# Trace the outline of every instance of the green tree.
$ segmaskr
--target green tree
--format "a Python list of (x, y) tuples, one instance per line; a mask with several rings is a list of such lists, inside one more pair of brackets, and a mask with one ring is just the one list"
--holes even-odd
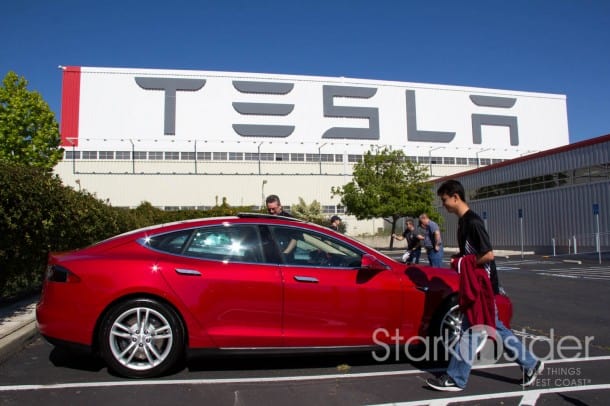
[(5, 77), (0, 88), (0, 161), (25, 164), (45, 169), (50, 171), (62, 158), (63, 150), (59, 147), (60, 141), (59, 127), (54, 114), (38, 92), (27, 90), (27, 82), (24, 77), (20, 77), (14, 72), (10, 71)]
[[(352, 214), (360, 219), (382, 218), (391, 224), (392, 234), (396, 229), (397, 221), (404, 216), (415, 217), (424, 212), (433, 213), (433, 193), (427, 181), (428, 177), (427, 167), (414, 163), (405, 156), (402, 150), (391, 150), (387, 148), (375, 148), (366, 153), (362, 162), (357, 163), (354, 167), (353, 180), (342, 187), (332, 187), (332, 195), (341, 197), (341, 204), (345, 206), (347, 214)], [(393, 241), (390, 237), (389, 247), (393, 248)]]
[(291, 206), (290, 210), (291, 214), (298, 218), (311, 222), (318, 224), (323, 224), (324, 220), (324, 217), (322, 213), (321, 206), (319, 202), (314, 200), (309, 206), (302, 197), (299, 197), (299, 203)]

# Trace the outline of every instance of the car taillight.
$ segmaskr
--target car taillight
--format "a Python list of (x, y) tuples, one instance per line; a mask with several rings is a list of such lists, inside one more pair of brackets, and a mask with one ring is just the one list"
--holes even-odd
[(54, 264), (54, 265), (47, 265), (46, 279), (51, 282), (70, 283), (75, 283), (80, 282), (80, 278), (68, 270), (68, 269), (58, 265)]

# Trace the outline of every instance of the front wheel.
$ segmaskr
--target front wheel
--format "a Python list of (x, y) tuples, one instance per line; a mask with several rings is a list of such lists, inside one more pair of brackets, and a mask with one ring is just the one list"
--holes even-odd
[(456, 295), (447, 300), (440, 309), (435, 318), (432, 324), (431, 336), (435, 337), (439, 337), (444, 347), (452, 347), (459, 339), (461, 335), (461, 332), (463, 316), (459, 310), (458, 299)]
[(100, 348), (102, 357), (111, 369), (122, 376), (133, 378), (147, 378), (161, 375), (177, 364), (184, 354), (184, 329), (181, 321), (176, 312), (172, 308), (153, 299), (132, 299), (125, 302), (120, 303), (111, 308), (103, 320), (99, 338)]
[[(463, 334), (462, 328), (463, 316), (459, 308), (458, 301), (458, 296), (454, 295), (445, 302), (438, 313), (432, 325), (431, 335), (440, 339), (441, 348), (446, 355), (448, 352), (448, 348), (453, 348), (459, 341)], [(488, 337), (487, 330), (483, 330), (480, 336), (480, 340), (475, 350), (475, 354), (479, 353), (485, 345)]]

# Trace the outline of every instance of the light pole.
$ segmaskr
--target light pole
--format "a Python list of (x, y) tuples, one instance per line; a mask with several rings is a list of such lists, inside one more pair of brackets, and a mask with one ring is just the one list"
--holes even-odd
[(480, 166), (480, 164), (479, 153), (487, 151), (492, 150), (492, 148), (485, 148), (480, 150), (475, 153), (476, 157), (477, 164), (477, 168), (481, 167)]
[(78, 186), (78, 190), (80, 193), (81, 189), (81, 183), (80, 179), (76, 179), (75, 182)]
[(432, 151), (439, 150), (439, 149), (443, 149), (446, 147), (442, 146), (439, 146), (441, 147), (431, 148), (430, 148), (428, 152), (429, 164), (430, 176), (432, 176), (432, 168), (431, 155)]
[[(260, 176), (261, 172), (261, 155), (260, 157), (261, 146), (262, 146), (264, 142), (260, 142), (257, 147), (258, 157), (258, 173)], [(263, 181), (263, 186), (266, 182), (267, 181)]]
[(321, 176), (322, 172), (322, 168), (321, 151), (322, 147), (323, 147), (328, 143), (324, 143), (320, 145), (318, 149), (319, 168), (319, 173)]
[(132, 170), (132, 174), (135, 174), (135, 147), (134, 143), (132, 139), (129, 139), (129, 141), (131, 145), (131, 152)]
[(265, 195), (264, 188), (267, 183), (267, 180), (262, 180), (261, 190), (262, 202), (261, 209), (264, 208), (265, 204)]

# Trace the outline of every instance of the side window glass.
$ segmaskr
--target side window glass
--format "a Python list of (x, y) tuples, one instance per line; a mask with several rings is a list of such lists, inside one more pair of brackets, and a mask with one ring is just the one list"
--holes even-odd
[(222, 226), (206, 227), (195, 230), (194, 234), (187, 246), (184, 255), (207, 259), (235, 262), (259, 263), (264, 262), (257, 226), (253, 225), (239, 225), (235, 226)]
[(185, 245), (193, 232), (193, 230), (181, 230), (179, 231), (150, 237), (144, 240), (144, 245), (160, 251), (176, 254), (182, 253)]
[(314, 266), (341, 268), (352, 268), (360, 266), (362, 253), (357, 249), (325, 235), (302, 229), (298, 229), (290, 227), (282, 227), (274, 226), (272, 230), (274, 237), (283, 257), (285, 263), (293, 265)]

